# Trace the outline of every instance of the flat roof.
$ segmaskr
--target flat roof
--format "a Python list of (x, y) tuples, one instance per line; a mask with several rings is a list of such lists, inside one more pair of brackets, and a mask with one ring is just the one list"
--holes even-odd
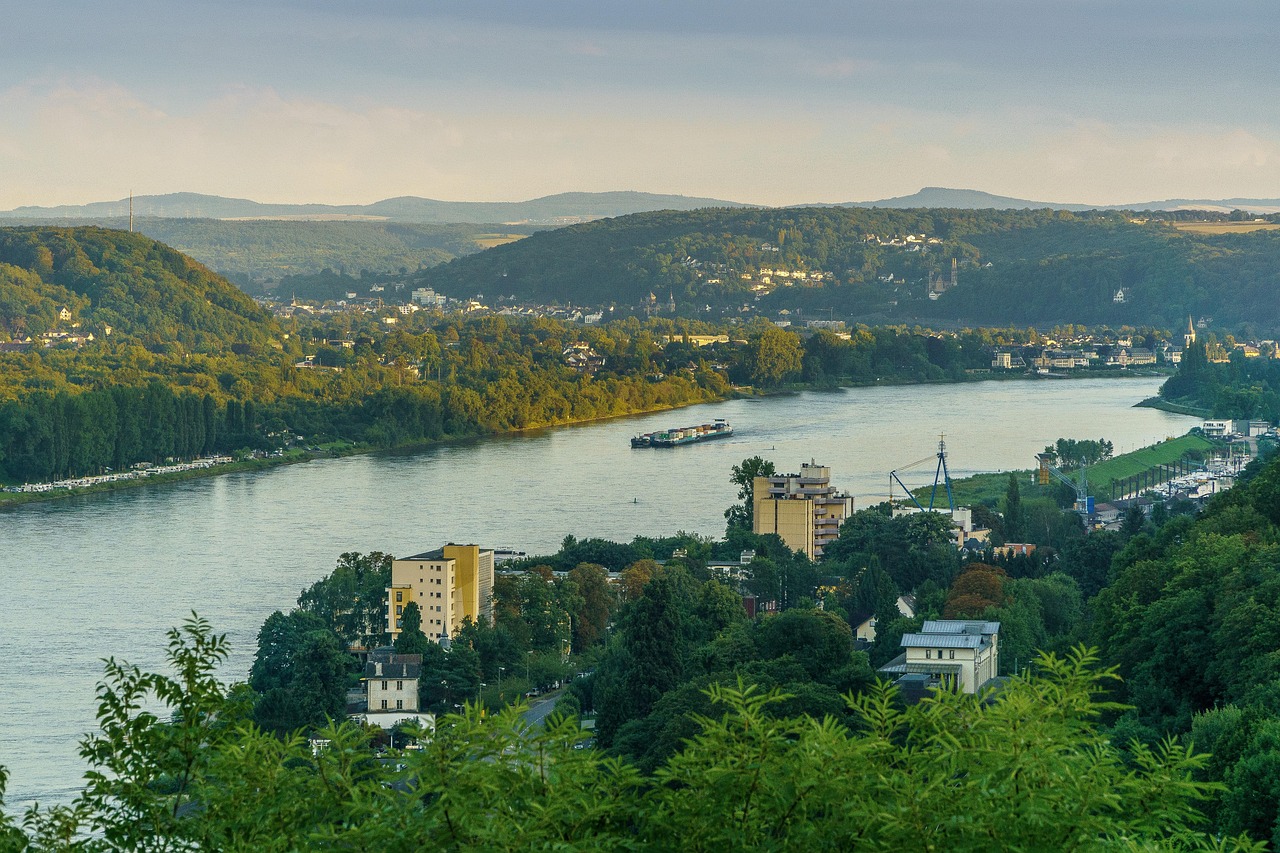
[(460, 546), (456, 543), (447, 543), (447, 545), (423, 553), (402, 558), (395, 558), (399, 561), (437, 561), (447, 559), (444, 555), (443, 550), (444, 547), (477, 547), (481, 553), (494, 553), (492, 549), (487, 549), (472, 543), (465, 544)]

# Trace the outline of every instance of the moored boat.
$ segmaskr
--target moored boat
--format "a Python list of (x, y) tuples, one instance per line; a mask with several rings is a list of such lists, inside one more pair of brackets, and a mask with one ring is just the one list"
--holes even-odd
[(648, 447), (669, 448), (731, 436), (734, 428), (724, 419), (717, 419), (711, 423), (647, 433), (636, 436), (631, 439), (631, 447), (636, 448)]

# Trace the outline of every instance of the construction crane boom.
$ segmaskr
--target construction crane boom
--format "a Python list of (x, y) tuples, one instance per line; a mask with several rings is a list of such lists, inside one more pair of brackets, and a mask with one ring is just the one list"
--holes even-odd
[(1049, 453), (1041, 453), (1036, 456), (1038, 463), (1037, 481), (1039, 485), (1048, 485), (1051, 477), (1070, 487), (1075, 493), (1076, 497), (1074, 509), (1080, 514), (1087, 527), (1089, 517), (1092, 513), (1093, 507), (1093, 499), (1088, 495), (1087, 473), (1087, 466), (1081, 464), (1078, 473), (1078, 480), (1072, 478), (1050, 463), (1056, 457)]
[[(893, 503), (893, 486), (895, 482), (901, 487), (910, 501), (921, 511), (933, 511), (939, 485), (944, 483), (950, 512), (956, 510), (946, 458), (945, 435), (940, 435), (937, 453), (890, 472), (889, 477), (890, 503)], [(907, 471), (933, 459), (937, 459), (935, 477), (930, 494), (929, 505), (926, 509), (903, 482), (899, 476), (899, 471)]]

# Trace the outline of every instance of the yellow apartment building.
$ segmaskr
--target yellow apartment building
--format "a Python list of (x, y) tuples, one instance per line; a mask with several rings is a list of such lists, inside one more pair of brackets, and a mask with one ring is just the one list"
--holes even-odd
[(757, 534), (777, 534), (789, 548), (804, 552), (811, 560), (821, 556), (824, 547), (838, 537), (839, 525), (853, 512), (853, 498), (846, 493), (838, 492), (830, 483), (830, 468), (818, 465), (812, 461), (801, 465), (800, 473), (755, 478), (753, 482), (753, 531)]
[(418, 605), (422, 616), (422, 631), (429, 639), (438, 640), (444, 636), (455, 636), (465, 618), (492, 623), (492, 604), (494, 573), (494, 552), (475, 545), (449, 544), (435, 550), (393, 561), (391, 584), (387, 589), (387, 627), (393, 638), (400, 633), (400, 620), (404, 607), (411, 601)]

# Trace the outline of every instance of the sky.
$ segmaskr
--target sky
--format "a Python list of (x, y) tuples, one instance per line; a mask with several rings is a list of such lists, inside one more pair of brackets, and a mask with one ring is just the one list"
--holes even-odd
[(916, 0), (765, 3), (757, 0), (522, 2), (391, 0), (0, 0), (0, 207), (82, 203), (183, 190), (280, 203), (363, 203), (404, 195), (463, 201), (512, 201), (568, 191), (641, 190), (773, 205), (869, 200), (909, 194), (924, 186), (968, 188), (1039, 201), (1116, 204), (1172, 198), (1280, 197), (1280, 3), (1093, 0)]

